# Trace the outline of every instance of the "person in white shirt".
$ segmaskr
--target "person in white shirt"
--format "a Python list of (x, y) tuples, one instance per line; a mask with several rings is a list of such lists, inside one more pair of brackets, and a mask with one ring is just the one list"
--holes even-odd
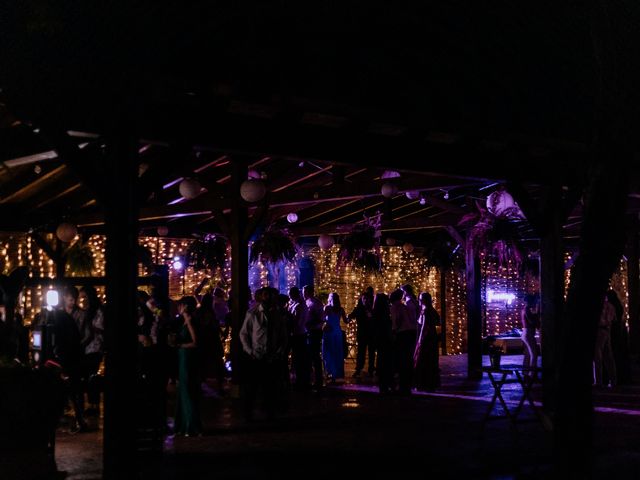
[(253, 419), (253, 407), (258, 391), (262, 390), (264, 398), (264, 406), (267, 414), (271, 419), (275, 414), (279, 397), (282, 393), (283, 387), (282, 374), (286, 360), (287, 344), (287, 333), (286, 320), (280, 313), (277, 307), (278, 290), (267, 287), (256, 292), (256, 299), (261, 298), (260, 303), (247, 311), (244, 322), (239, 334), (243, 349), (249, 355), (248, 375), (245, 393), (245, 414), (248, 420)]

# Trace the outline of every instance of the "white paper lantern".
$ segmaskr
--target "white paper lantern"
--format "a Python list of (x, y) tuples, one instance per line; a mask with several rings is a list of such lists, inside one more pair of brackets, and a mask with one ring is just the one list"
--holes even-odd
[(169, 228), (166, 226), (160, 226), (157, 228), (157, 232), (159, 236), (164, 236), (168, 235), (169, 231)]
[(382, 173), (381, 178), (383, 179), (396, 178), (400, 178), (401, 176), (401, 174), (399, 172), (391, 170), (386, 170)]
[(331, 248), (334, 244), (334, 240), (332, 236), (324, 234), (322, 234), (318, 239), (318, 244), (323, 250), (327, 250)]
[(298, 220), (298, 216), (296, 213), (292, 212), (293, 213), (289, 213), (286, 218), (289, 223), (296, 223)]
[(74, 239), (78, 232), (77, 227), (70, 223), (65, 222), (59, 225), (56, 230), (56, 236), (63, 242), (69, 243)]
[(190, 178), (184, 178), (179, 185), (179, 191), (182, 197), (188, 200), (195, 198), (199, 195), (202, 189), (201, 184), (196, 179)]
[(411, 200), (414, 200), (419, 198), (420, 196), (420, 192), (416, 190), (413, 190), (405, 192), (406, 197)]
[(414, 249), (414, 245), (409, 242), (408, 242), (404, 244), (402, 248), (403, 248), (404, 252), (409, 253), (411, 253)]
[(243, 199), (248, 202), (252, 203), (257, 202), (263, 199), (267, 191), (266, 186), (262, 180), (258, 179), (248, 179), (243, 182), (240, 187), (240, 194)]
[(385, 242), (387, 246), (394, 246), (396, 244), (396, 240), (394, 238), (388, 237)]
[(519, 207), (510, 194), (505, 189), (498, 189), (487, 197), (486, 205), (489, 212), (496, 216), (505, 217), (511, 219), (521, 219), (525, 217)]
[(398, 188), (395, 184), (387, 182), (383, 184), (381, 188), (381, 192), (383, 196), (389, 198), (393, 196), (397, 193), (398, 189)]

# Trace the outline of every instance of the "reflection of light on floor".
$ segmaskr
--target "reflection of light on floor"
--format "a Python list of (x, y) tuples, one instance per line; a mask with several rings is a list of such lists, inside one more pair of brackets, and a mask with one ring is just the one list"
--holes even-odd
[[(421, 396), (430, 397), (438, 397), (456, 399), (486, 402), (491, 402), (491, 394), (486, 396), (477, 396), (448, 393), (425, 392), (413, 391), (412, 395), (417, 397)], [(640, 410), (623, 409), (619, 408), (603, 407), (594, 407), (594, 411), (601, 413), (610, 413), (635, 416), (640, 416)], [(377, 393), (379, 388), (375, 386), (355, 385), (343, 385), (345, 386), (336, 387), (342, 390)], [(519, 404), (519, 400), (505, 400), (505, 403), (510, 406), (516, 406)], [(535, 407), (540, 407), (542, 406), (541, 402), (534, 401)]]
[(362, 405), (359, 402), (357, 398), (349, 398), (340, 405), (344, 408), (358, 408)]

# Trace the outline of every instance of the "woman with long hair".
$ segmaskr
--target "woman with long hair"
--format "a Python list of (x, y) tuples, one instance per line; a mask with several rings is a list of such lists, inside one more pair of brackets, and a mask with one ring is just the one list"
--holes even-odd
[(421, 323), (419, 338), (417, 342), (414, 358), (414, 384), (417, 390), (428, 391), (432, 391), (440, 385), (438, 344), (438, 336), (437, 327), (442, 323), (439, 315), (433, 306), (431, 295), (427, 292), (422, 292), (419, 297), (420, 313), (419, 325)]
[(85, 348), (84, 365), (83, 374), (87, 384), (87, 394), (89, 406), (85, 413), (99, 415), (100, 394), (101, 386), (97, 375), (104, 353), (104, 314), (101, 302), (94, 287), (92, 286), (83, 286), (79, 292), (79, 303), (85, 314), (86, 321), (90, 331), (90, 339)]
[(335, 380), (344, 378), (344, 357), (342, 331), (340, 323), (341, 320), (346, 323), (346, 314), (341, 305), (339, 296), (335, 291), (329, 294), (327, 306), (324, 309), (323, 337), (322, 350), (325, 369), (327, 376), (331, 383), (335, 383)]
[(200, 434), (202, 429), (199, 408), (200, 384), (198, 372), (199, 367), (196, 348), (197, 341), (194, 316), (196, 311), (197, 302), (193, 296), (184, 296), (178, 302), (178, 310), (183, 320), (183, 324), (177, 336), (178, 358), (178, 374), (177, 407), (174, 430), (177, 435), (192, 436)]

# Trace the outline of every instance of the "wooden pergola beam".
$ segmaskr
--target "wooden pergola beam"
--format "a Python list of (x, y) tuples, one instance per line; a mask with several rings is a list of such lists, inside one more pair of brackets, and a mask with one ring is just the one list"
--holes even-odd
[[(439, 217), (435, 219), (422, 217), (424, 218), (408, 218), (394, 221), (381, 227), (381, 232), (389, 232), (409, 230), (417, 230), (445, 228), (452, 223), (446, 220), (455, 221), (450, 217), (445, 218)], [(289, 228), (294, 235), (300, 237), (317, 236), (322, 234), (339, 235), (348, 234), (353, 227), (353, 223), (349, 224), (339, 224), (333, 223), (328, 225), (318, 226), (293, 226)]]

